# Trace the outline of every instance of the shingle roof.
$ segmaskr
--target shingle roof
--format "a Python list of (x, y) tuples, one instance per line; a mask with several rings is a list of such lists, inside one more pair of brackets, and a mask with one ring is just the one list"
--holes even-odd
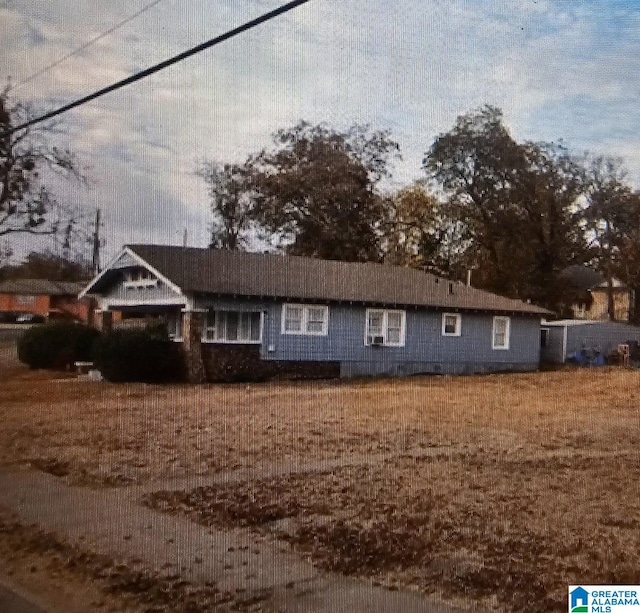
[(477, 310), (509, 313), (550, 314), (546, 309), (517, 300), (509, 299), (484, 291), (458, 284), (415, 269), (371, 263), (352, 263), (291, 256), (208, 249), (153, 245), (131, 245), (127, 247), (186, 293), (272, 297), (303, 300), (350, 302), (384, 305), (427, 306), (446, 309)]
[(605, 277), (592, 268), (582, 265), (572, 265), (562, 270), (559, 277), (567, 282), (576, 289), (583, 290), (588, 290), (598, 286), (605, 281)]
[(84, 288), (85, 284), (81, 282), (61, 282), (44, 279), (14, 279), (0, 282), (0, 293), (11, 294), (40, 295), (40, 294), (53, 295), (77, 295)]

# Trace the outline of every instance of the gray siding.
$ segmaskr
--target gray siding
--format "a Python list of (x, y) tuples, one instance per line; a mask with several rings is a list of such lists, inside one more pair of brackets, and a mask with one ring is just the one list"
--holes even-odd
[(492, 350), (493, 315), (462, 314), (462, 328), (460, 337), (446, 337), (441, 335), (442, 313), (423, 310), (408, 309), (406, 319), (406, 341), (404, 347), (373, 347), (364, 345), (366, 308), (353, 306), (330, 306), (328, 334), (324, 336), (281, 335), (281, 304), (271, 305), (266, 313), (263, 335), (262, 355), (265, 359), (284, 360), (340, 361), (343, 376), (367, 374), (409, 374), (421, 372), (479, 372), (501, 370), (535, 370), (539, 364), (540, 318), (519, 316), (511, 317), (510, 349), (506, 350)]
[(566, 353), (567, 357), (580, 352), (584, 348), (591, 350), (596, 350), (606, 355), (611, 352), (616, 351), (618, 344), (623, 343), (628, 340), (640, 340), (640, 328), (623, 323), (609, 322), (600, 322), (596, 323), (567, 327), (567, 342)]
[[(630, 340), (640, 341), (640, 327), (622, 323), (601, 321), (603, 322), (570, 323), (569, 325), (557, 323), (546, 324), (542, 327), (548, 327), (550, 331), (550, 342), (543, 352), (543, 359), (556, 363), (561, 363), (577, 355), (584, 349), (592, 351), (597, 351), (605, 355), (616, 352), (618, 345)], [(563, 338), (566, 329), (566, 350), (563, 354)]]
[(158, 279), (157, 285), (150, 287), (126, 287), (121, 276), (117, 281), (109, 287), (107, 291), (103, 292), (102, 297), (114, 306), (120, 305), (130, 305), (134, 303), (142, 305), (147, 305), (162, 304), (168, 301), (186, 303), (185, 297), (177, 293), (170, 287)]
[[(329, 305), (328, 335), (322, 336), (281, 334), (282, 303), (271, 299), (209, 298), (193, 299), (193, 308), (244, 311), (260, 311), (263, 315), (262, 343), (259, 350), (262, 359), (272, 361), (339, 362), (342, 376), (387, 374), (392, 375), (405, 375), (417, 373), (457, 373), (488, 372), (504, 370), (536, 370), (539, 365), (540, 318), (528, 316), (511, 316), (509, 350), (492, 350), (493, 315), (462, 313), (461, 335), (456, 337), (442, 336), (442, 313), (423, 309), (410, 309), (406, 311), (406, 337), (404, 347), (374, 347), (364, 345), (366, 306)], [(118, 282), (106, 296), (114, 306), (120, 300), (138, 299), (141, 304), (161, 304), (163, 299), (180, 297), (161, 283), (154, 288), (126, 289)]]

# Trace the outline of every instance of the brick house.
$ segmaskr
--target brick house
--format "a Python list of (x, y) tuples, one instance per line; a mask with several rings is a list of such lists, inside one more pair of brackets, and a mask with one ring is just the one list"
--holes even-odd
[(42, 279), (17, 279), (0, 282), (0, 313), (7, 317), (26, 315), (40, 316), (47, 320), (56, 319), (63, 319), (87, 322), (90, 316), (92, 301), (88, 298), (79, 299), (78, 295), (85, 285), (81, 282), (61, 282)]

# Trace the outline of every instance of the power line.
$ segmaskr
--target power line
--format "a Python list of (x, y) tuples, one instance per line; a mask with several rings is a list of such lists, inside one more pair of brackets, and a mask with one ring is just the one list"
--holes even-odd
[(294, 0), (255, 19), (251, 20), (208, 41), (170, 58), (142, 71), (62, 107), (16, 126), (1, 134), (0, 138), (4, 138), (19, 130), (54, 117), (88, 102), (146, 77), (220, 43), (225, 41), (308, 2), (310, 0)]
[(94, 44), (98, 41), (112, 33), (161, 2), (163, 0), (156, 0), (146, 5), (141, 9), (80, 46), (72, 51), (25, 78), (16, 85), (12, 87), (13, 91), (22, 87), (27, 83), (38, 77)]

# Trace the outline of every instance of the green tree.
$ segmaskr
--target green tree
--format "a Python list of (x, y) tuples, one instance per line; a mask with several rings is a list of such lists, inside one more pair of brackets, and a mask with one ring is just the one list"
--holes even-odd
[(417, 182), (399, 190), (387, 199), (387, 221), (385, 225), (383, 245), (385, 262), (396, 265), (433, 269), (437, 269), (444, 241), (443, 231), (445, 227), (440, 218), (438, 201), (421, 182)]
[(570, 154), (564, 146), (551, 143), (526, 143), (521, 146), (525, 154), (526, 164), (524, 171), (519, 174), (513, 196), (520, 218), (514, 225), (519, 243), (518, 250), (518, 269), (512, 272), (521, 275), (520, 296), (556, 309), (565, 302), (564, 297), (566, 286), (560, 274), (571, 264), (581, 262), (586, 259), (586, 242), (579, 223), (580, 215), (578, 204), (584, 192), (585, 184), (583, 168)]
[(62, 223), (68, 222), (70, 215), (69, 211), (57, 201), (55, 197), (43, 182), (43, 172), (46, 168), (67, 178), (81, 179), (76, 158), (70, 151), (59, 148), (49, 143), (54, 125), (50, 123), (42, 127), (32, 127), (19, 130), (10, 134), (6, 133), (14, 126), (22, 124), (33, 116), (33, 110), (25, 103), (12, 103), (9, 99), (7, 88), (0, 95), (0, 237), (24, 233), (43, 235), (51, 235), (57, 232)]
[(222, 164), (214, 161), (204, 160), (196, 172), (207, 184), (213, 221), (211, 231), (211, 247), (232, 250), (246, 249), (249, 238), (252, 232), (257, 230), (256, 224), (255, 195), (253, 188), (253, 167), (250, 159), (244, 164)]
[(640, 210), (637, 196), (626, 182), (626, 173), (620, 159), (598, 156), (587, 161), (587, 185), (582, 213), (583, 228), (589, 241), (589, 249), (590, 261), (605, 278), (608, 286), (608, 315), (610, 320), (615, 320), (615, 310), (613, 286), (614, 277), (619, 277), (629, 283), (635, 282), (629, 273), (634, 269), (634, 261), (633, 246), (640, 227)]
[(528, 299), (552, 308), (561, 301), (562, 286), (558, 276), (566, 266), (582, 257), (584, 240), (576, 223), (576, 203), (583, 189), (581, 169), (562, 146), (551, 144), (517, 143), (504, 125), (501, 110), (487, 105), (479, 110), (459, 117), (453, 129), (439, 136), (425, 155), (423, 166), (428, 175), (447, 196), (442, 210), (444, 219), (458, 227), (459, 240), (464, 247), (460, 260), (475, 270), (474, 283), (484, 288), (517, 298)]
[(23, 278), (46, 279), (56, 281), (83, 281), (91, 278), (92, 274), (88, 262), (75, 261), (55, 254), (49, 251), (41, 252), (32, 251), (22, 263), (5, 268), (5, 278)]
[(257, 171), (254, 180), (257, 200), (256, 219), (289, 254), (350, 261), (375, 261), (381, 258), (382, 229), (385, 218), (385, 202), (376, 188), (380, 180), (389, 174), (388, 166), (392, 158), (398, 154), (398, 146), (385, 131), (371, 131), (365, 127), (355, 125), (343, 132), (324, 126), (301, 122), (292, 128), (278, 131), (274, 136), (274, 149), (260, 152), (255, 161)]
[(633, 291), (634, 301), (631, 305), (630, 319), (636, 323), (640, 323), (640, 192), (633, 191), (628, 197), (629, 225), (619, 242), (618, 263), (616, 267), (616, 275), (628, 285)]

